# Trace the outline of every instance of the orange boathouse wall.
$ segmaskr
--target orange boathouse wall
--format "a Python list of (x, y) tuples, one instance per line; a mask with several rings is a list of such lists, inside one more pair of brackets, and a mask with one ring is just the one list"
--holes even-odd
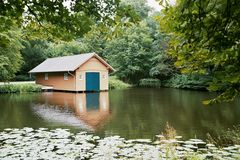
[[(54, 90), (73, 91), (85, 91), (86, 89), (86, 73), (89, 72), (97, 72), (99, 73), (99, 77), (100, 83), (99, 81), (100, 86), (100, 90), (108, 90), (108, 86), (109, 76), (108, 78), (109, 71), (106, 65), (104, 65), (101, 61), (94, 57), (92, 57), (86, 62), (78, 68), (73, 72), (55, 72), (47, 73), (49, 78), (45, 80), (45, 73), (37, 73), (36, 76), (36, 83), (39, 84), (47, 86), (52, 86)], [(67, 74), (68, 79), (64, 81), (64, 74)]]

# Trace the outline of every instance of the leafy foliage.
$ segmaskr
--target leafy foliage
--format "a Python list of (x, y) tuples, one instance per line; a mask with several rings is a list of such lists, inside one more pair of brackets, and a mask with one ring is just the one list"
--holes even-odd
[(232, 0), (221, 0), (217, 1), (213, 0), (202, 1), (182, 0), (178, 0), (175, 6), (165, 5), (164, 16), (160, 17), (161, 26), (166, 31), (172, 34), (170, 43), (169, 52), (172, 56), (176, 58), (176, 62), (175, 65), (180, 68), (183, 73), (190, 73), (211, 74), (214, 78), (208, 90), (215, 91), (223, 91), (223, 93), (217, 98), (208, 102), (211, 103), (222, 101), (230, 101), (240, 94), (240, 64), (239, 60), (240, 46), (239, 38), (240, 32), (239, 26), (240, 20), (240, 9), (239, 11), (240, 1)]
[(85, 48), (84, 44), (74, 41), (72, 41), (70, 42), (51, 43), (47, 44), (49, 45), (45, 52), (45, 55), (48, 57), (55, 57), (71, 55), (75, 54), (79, 54), (85, 52), (86, 49)]
[(114, 39), (110, 41), (107, 45), (105, 49), (107, 55), (106, 56), (109, 61), (112, 62), (113, 67), (117, 69), (117, 74), (120, 79), (122, 79), (127, 82), (138, 83), (136, 82), (140, 79), (148, 76), (148, 72), (150, 68), (150, 57), (149, 57), (151, 54), (150, 50), (152, 41), (152, 39), (148, 33), (149, 31), (146, 25), (147, 24), (142, 23), (139, 25), (134, 26), (125, 29), (125, 33), (120, 37)]
[(190, 89), (202, 90), (206, 90), (209, 85), (212, 79), (212, 77), (208, 76), (204, 76), (197, 74), (176, 74), (164, 83), (164, 86), (169, 87), (175, 88)]
[(47, 56), (45, 52), (48, 47), (48, 43), (46, 41), (42, 40), (33, 40), (29, 41), (24, 41), (23, 44), (24, 48), (21, 50), (21, 54), (23, 58), (24, 62), (24, 63), (21, 68), (22, 69), (18, 72), (18, 76), (20, 74), (26, 74), (33, 68), (39, 64), (47, 58)]
[(152, 8), (150, 8), (147, 4), (146, 6), (147, 1), (145, 0), (130, 0), (132, 1), (126, 0), (122, 0), (120, 4), (120, 5), (125, 6), (123, 7), (129, 6), (135, 11), (137, 15), (141, 17), (141, 19), (147, 18), (149, 13), (150, 12)]
[[(56, 1), (48, 0), (25, 0), (21, 1), (0, 1), (0, 50), (0, 70), (0, 81), (6, 81), (12, 79), (17, 71), (23, 76), (31, 68), (48, 57), (68, 55), (71, 50), (74, 54), (79, 51), (85, 51), (86, 48), (83, 47), (79, 49), (81, 45), (78, 47), (71, 43), (67, 44), (70, 46), (58, 46), (63, 41), (69, 41), (81, 37), (89, 31), (90, 31), (93, 24), (99, 24), (103, 28), (117, 30), (118, 27), (111, 27), (114, 26), (120, 26), (125, 25), (131, 22), (136, 23), (135, 19), (139, 20), (130, 7), (126, 9), (120, 5), (120, 0), (92, 0), (88, 1), (76, 0), (67, 1), (63, 0)], [(45, 53), (46, 46), (45, 42), (55, 42), (58, 47), (57, 49), (54, 43)], [(25, 63), (19, 72), (22, 62), (20, 51), (23, 47), (27, 47), (21, 51)]]
[(114, 24), (114, 15), (118, 12), (123, 12), (119, 6), (119, 0), (92, 0), (88, 1), (76, 0), (69, 1), (61, 0), (58, 1), (46, 0), (33, 1), (29, 0), (25, 0), (23, 1), (1, 1), (0, 5), (1, 8), (0, 15), (4, 16), (9, 17), (17, 21), (19, 26), (22, 26), (23, 23), (27, 25), (23, 26), (32, 30), (33, 28), (37, 29), (38, 27), (42, 28), (50, 34), (52, 34), (57, 37), (61, 37), (66, 40), (72, 39), (77, 36), (81, 36), (92, 28), (90, 26), (96, 22), (102, 22), (108, 25)]
[[(143, 78), (150, 77), (162, 79), (165, 79), (171, 76), (175, 71), (172, 60), (165, 52), (167, 46), (168, 36), (160, 32), (159, 31), (159, 25), (155, 18), (160, 13), (156, 13), (152, 15), (144, 18), (141, 22), (127, 26), (122, 25), (118, 26), (118, 34), (111, 38), (109, 38), (113, 33), (111, 29), (108, 29), (99, 25), (94, 26), (91, 31), (87, 33), (84, 37), (78, 40), (86, 46), (85, 51), (90, 52), (96, 51), (100, 56), (105, 58), (117, 71), (115, 75), (125, 82), (134, 84), (138, 84), (139, 80)], [(129, 6), (142, 6), (144, 1), (123, 1), (123, 4)], [(133, 8), (137, 10), (139, 8)]]
[(14, 81), (34, 81), (35, 79), (35, 75), (29, 75), (28, 73), (28, 76), (25, 72), (25, 74), (19, 74), (17, 73), (14, 79)]
[(85, 34), (83, 38), (79, 39), (80, 43), (82, 43), (82, 46), (85, 46), (85, 52), (95, 52), (99, 54), (101, 56), (105, 57), (104, 52), (105, 54), (105, 49), (107, 42), (108, 42), (107, 37), (109, 37), (109, 30), (106, 28), (102, 26), (96, 26), (96, 25), (92, 27), (91, 31), (86, 34)]
[(158, 79), (148, 78), (144, 78), (146, 79), (141, 79), (139, 82), (139, 86), (144, 87), (152, 87), (157, 88), (161, 86), (161, 81)]
[(165, 53), (164, 52), (157, 54), (154, 58), (153, 56), (152, 63), (152, 67), (149, 72), (150, 76), (155, 77), (161, 79), (165, 79), (171, 77), (173, 73), (177, 72), (176, 71), (175, 67), (173, 65), (173, 60)]
[(130, 87), (132, 86), (128, 84), (123, 82), (124, 81), (122, 81), (116, 78), (118, 77), (115, 76), (111, 76), (109, 79), (109, 89), (125, 89)]
[(79, 54), (86, 51), (85, 50), (84, 44), (75, 41), (67, 42), (62, 41), (58, 43), (54, 43), (48, 42), (45, 40), (32, 40), (30, 41), (26, 41), (23, 43), (24, 47), (21, 51), (21, 54), (23, 58), (24, 62), (24, 63), (21, 68), (17, 73), (17, 78), (16, 76), (15, 80), (21, 80), (26, 81), (24, 80), (29, 80), (29, 77), (28, 72), (33, 68), (44, 61), (45, 59), (53, 57), (68, 56), (66, 55)]
[(0, 81), (5, 81), (10, 79), (14, 77), (16, 72), (20, 69), (22, 62), (21, 54), (20, 53), (20, 49), (22, 48), (21, 39), (21, 32), (16, 28), (16, 24), (11, 20), (5, 17), (0, 16)]

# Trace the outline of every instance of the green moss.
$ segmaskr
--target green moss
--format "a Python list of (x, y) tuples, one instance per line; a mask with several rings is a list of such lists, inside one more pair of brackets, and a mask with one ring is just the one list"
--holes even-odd
[(39, 85), (33, 84), (8, 84), (4, 85), (0, 85), (0, 93), (17, 93), (32, 92), (39, 92), (41, 91), (41, 87)]
[(110, 91), (112, 89), (125, 89), (131, 87), (131, 85), (124, 82), (118, 79), (116, 78), (118, 77), (112, 76), (109, 78), (109, 87)]

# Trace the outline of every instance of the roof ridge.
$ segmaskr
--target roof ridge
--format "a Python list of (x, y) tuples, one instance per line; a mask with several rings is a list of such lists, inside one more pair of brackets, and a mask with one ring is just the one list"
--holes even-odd
[(76, 56), (82, 55), (93, 54), (97, 54), (95, 52), (92, 52), (88, 53), (82, 53), (74, 55), (70, 55), (62, 56), (47, 58), (47, 59), (51, 59), (62, 58)]

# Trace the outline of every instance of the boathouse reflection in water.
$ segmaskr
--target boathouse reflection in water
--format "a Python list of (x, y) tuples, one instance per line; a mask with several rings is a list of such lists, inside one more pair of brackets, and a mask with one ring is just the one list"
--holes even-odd
[(110, 116), (109, 97), (108, 92), (90, 93), (76, 93), (54, 92), (47, 92), (42, 94), (42, 95), (38, 102), (33, 104), (33, 110), (37, 115), (45, 120), (54, 122), (59, 123), (65, 123), (65, 124), (80, 128), (94, 131), (96, 129), (102, 126), (104, 123)]

